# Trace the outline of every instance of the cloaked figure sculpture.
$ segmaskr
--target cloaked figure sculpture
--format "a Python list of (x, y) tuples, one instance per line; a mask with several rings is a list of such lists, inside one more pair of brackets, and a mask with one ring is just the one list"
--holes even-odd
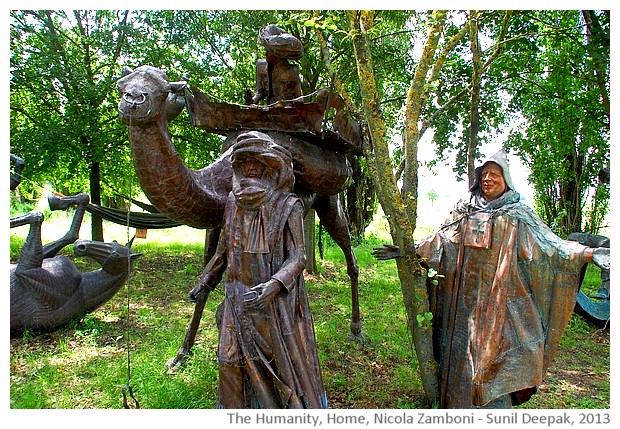
[[(422, 264), (437, 271), (437, 285), (429, 285), (429, 299), (432, 313), (435, 356), (439, 366), (440, 404), (441, 408), (508, 408), (528, 400), (541, 383), (554, 357), (566, 326), (573, 311), (580, 286), (582, 266), (591, 261), (602, 268), (609, 268), (609, 248), (590, 248), (576, 242), (561, 239), (527, 206), (522, 203), (511, 179), (505, 152), (501, 150), (476, 169), (476, 177), (469, 196), (456, 204), (449, 217), (438, 231), (415, 246)], [(397, 246), (385, 245), (375, 249), (374, 254), (379, 260), (398, 257), (400, 252)]]
[(319, 363), (314, 330), (303, 274), (306, 261), (303, 228), (304, 209), (302, 201), (292, 192), (294, 181), (292, 158), (288, 150), (274, 143), (268, 135), (258, 132), (249, 132), (240, 135), (232, 148), (233, 188), (227, 199), (223, 226), (216, 252), (199, 278), (198, 284), (189, 294), (194, 301), (199, 294), (213, 290), (225, 274), (225, 297), (216, 314), (219, 333), (218, 359), (219, 363), (219, 391), (218, 408), (327, 408), (327, 402)]

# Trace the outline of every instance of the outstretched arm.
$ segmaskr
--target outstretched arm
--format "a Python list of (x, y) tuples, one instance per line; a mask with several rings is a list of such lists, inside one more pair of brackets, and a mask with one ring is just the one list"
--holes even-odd
[(402, 256), (400, 252), (400, 248), (396, 245), (390, 244), (385, 244), (374, 248), (371, 253), (376, 259), (381, 260), (385, 260), (394, 259)]
[(598, 247), (596, 248), (587, 248), (584, 252), (584, 260), (589, 263), (593, 263), (599, 267), (599, 268), (609, 270), (610, 268), (610, 248)]

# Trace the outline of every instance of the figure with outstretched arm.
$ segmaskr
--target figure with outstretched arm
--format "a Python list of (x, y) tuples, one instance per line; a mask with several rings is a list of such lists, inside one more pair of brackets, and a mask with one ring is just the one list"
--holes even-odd
[[(509, 408), (527, 401), (542, 382), (555, 354), (574, 307), (581, 280), (580, 273), (586, 263), (609, 269), (610, 249), (601, 247), (594, 248), (560, 238), (527, 206), (522, 203), (511, 179), (505, 152), (501, 150), (475, 169), (476, 176), (468, 197), (459, 201), (436, 233), (416, 244), (416, 253), (424, 266), (435, 271), (437, 281), (429, 282), (429, 302), (433, 317), (434, 353), (439, 364), (440, 408)], [(374, 249), (373, 254), (379, 261), (401, 257), (398, 246), (386, 244)]]

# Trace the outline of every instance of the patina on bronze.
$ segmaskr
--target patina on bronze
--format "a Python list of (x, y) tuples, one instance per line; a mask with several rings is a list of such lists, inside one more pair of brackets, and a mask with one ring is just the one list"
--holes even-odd
[[(41, 230), (44, 217), (41, 212), (35, 211), (10, 219), (11, 228), (30, 224), (30, 229), (18, 261), (10, 266), (10, 335), (15, 338), (27, 331), (32, 334), (52, 332), (96, 309), (112, 298), (124, 284), (129, 272), (129, 259), (133, 259), (140, 255), (131, 253), (130, 246), (123, 246), (115, 242), (105, 243), (86, 240), (78, 240), (78, 233), (89, 197), (85, 194), (79, 194), (74, 196), (64, 197), (51, 196), (49, 199), (51, 210), (65, 209), (73, 205), (77, 205), (70, 230), (61, 238), (43, 246), (41, 239)], [(101, 269), (89, 272), (81, 272), (68, 257), (57, 254), (69, 244), (73, 244), (75, 256), (87, 256), (101, 264)]]
[[(606, 268), (601, 268), (600, 278), (601, 284), (597, 292), (593, 295), (589, 296), (581, 290), (579, 291), (575, 308), (575, 312), (583, 317), (590, 322), (602, 328), (608, 327), (610, 322), (610, 270)], [(610, 247), (610, 238), (600, 235), (580, 232), (570, 233), (566, 240), (576, 241), (588, 247)], [(584, 279), (586, 272), (586, 267), (582, 268), (581, 278)]]
[[(435, 355), (440, 367), (440, 407), (445, 408), (506, 408), (527, 401), (542, 382), (546, 372), (553, 359), (566, 326), (574, 308), (581, 281), (580, 274), (585, 263), (593, 262), (602, 267), (609, 267), (609, 248), (592, 249), (575, 242), (563, 240), (541, 221), (529, 207), (522, 203), (511, 180), (505, 152), (500, 151), (476, 169), (476, 178), (469, 197), (458, 202), (439, 231), (416, 245), (416, 251), (424, 265), (437, 271), (437, 285), (429, 284), (430, 307), (432, 312)], [(386, 245), (375, 249), (374, 254), (379, 259), (398, 257), (399, 251), (396, 246)]]
[[(230, 147), (245, 130), (244, 126), (238, 126), (237, 106), (221, 109), (237, 113), (223, 115), (215, 127), (208, 117), (212, 109), (200, 107), (205, 100), (192, 96), (185, 81), (169, 82), (163, 71), (150, 66), (141, 66), (134, 70), (124, 69), (124, 75), (117, 83), (121, 96), (118, 107), (121, 120), (128, 125), (131, 154), (140, 184), (147, 197), (159, 212), (173, 220), (194, 227), (207, 229), (205, 241), (205, 262), (214, 254), (223, 220), (225, 204), (233, 185)], [(325, 134), (333, 144), (318, 144), (316, 132), (304, 130), (304, 125), (284, 132), (278, 124), (287, 124), (287, 108), (272, 116), (270, 108), (245, 106), (262, 126), (260, 130), (267, 134), (277, 144), (288, 150), (292, 155), (295, 178), (294, 193), (303, 200), (305, 210), (314, 209), (326, 230), (343, 251), (347, 265), (347, 272), (351, 280), (352, 312), (350, 328), (352, 339), (363, 339), (359, 309), (358, 286), (359, 269), (352, 245), (346, 217), (337, 195), (345, 189), (353, 173), (345, 153), (359, 151), (361, 147), (361, 135), (357, 124), (346, 111), (342, 99), (323, 91), (316, 96), (329, 97), (327, 118), (332, 130)], [(212, 164), (202, 169), (192, 170), (186, 166), (173, 145), (167, 123), (174, 115), (168, 107), (171, 103), (178, 104), (179, 98), (173, 95), (182, 93), (187, 100), (192, 120), (208, 125), (205, 129), (225, 135), (222, 155)], [(193, 345), (206, 299), (202, 293), (198, 298), (194, 312), (181, 347), (175, 357), (167, 363), (173, 369), (180, 366)], [(195, 114), (201, 111), (206, 112), (207, 117)], [(269, 129), (270, 120), (276, 123)]]
[(256, 71), (256, 89), (251, 101), (254, 105), (266, 99), (268, 104), (282, 101), (286, 103), (302, 95), (301, 84), (298, 65), (291, 63), (287, 60), (296, 60), (303, 57), (304, 51), (302, 43), (295, 37), (275, 25), (268, 25), (259, 31), (259, 43), (265, 47), (266, 53), (266, 58), (257, 60)]
[(218, 408), (327, 408), (326, 396), (321, 374), (312, 319), (304, 282), (305, 252), (303, 233), (304, 203), (292, 192), (294, 181), (292, 158), (288, 150), (275, 144), (268, 135), (258, 132), (249, 132), (240, 135), (232, 148), (233, 188), (227, 199), (223, 226), (216, 252), (205, 268), (196, 287), (190, 293), (191, 299), (216, 287), (225, 273), (225, 298), (218, 308), (217, 321), (219, 332), (218, 358), (219, 362), (219, 391)]

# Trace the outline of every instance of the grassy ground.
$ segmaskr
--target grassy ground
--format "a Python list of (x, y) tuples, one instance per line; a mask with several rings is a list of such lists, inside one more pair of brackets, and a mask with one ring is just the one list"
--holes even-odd
[[(158, 409), (214, 408), (217, 395), (217, 379), (215, 310), (223, 295), (219, 288), (209, 298), (191, 357), (179, 372), (169, 375), (164, 366), (167, 360), (176, 354), (194, 307), (186, 298), (202, 265), (202, 232), (186, 228), (166, 232), (161, 236), (150, 230), (148, 240), (136, 240), (133, 250), (144, 255), (136, 261), (129, 284), (104, 306), (68, 327), (51, 334), (33, 337), (28, 335), (10, 341), (10, 409), (122, 408), (122, 387), (129, 381), (141, 408)], [(417, 370), (417, 363), (406, 325), (406, 317), (394, 262), (377, 262), (370, 255), (371, 248), (386, 239), (368, 240), (355, 248), (360, 266), (360, 297), (365, 345), (347, 341), (350, 312), (350, 288), (341, 251), (326, 237), (324, 259), (318, 261), (318, 272), (306, 278), (314, 320), (324, 379), (331, 408), (427, 408)], [(599, 330), (574, 314), (554, 362), (539, 392), (524, 408), (610, 408), (610, 330)], [(113, 231), (108, 225), (106, 238), (125, 242), (126, 230)], [(75, 260), (83, 271), (98, 268), (88, 261)], [(19, 249), (21, 239), (18, 233), (11, 237), (12, 248)], [(598, 274), (595, 269), (589, 276), (591, 282), (596, 283)]]

